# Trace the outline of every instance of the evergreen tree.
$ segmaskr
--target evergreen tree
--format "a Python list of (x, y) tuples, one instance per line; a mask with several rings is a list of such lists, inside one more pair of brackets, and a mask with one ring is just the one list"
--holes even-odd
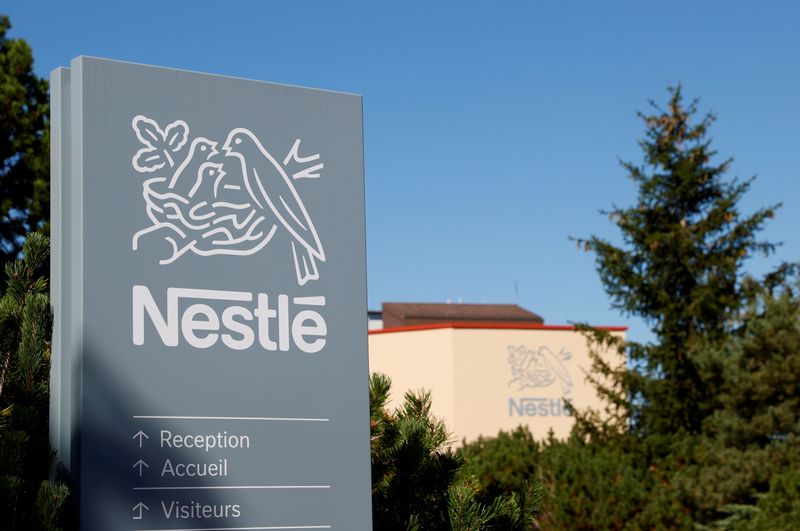
[(537, 462), (541, 444), (535, 440), (527, 426), (520, 426), (510, 432), (500, 431), (496, 437), (481, 437), (469, 443), (465, 441), (460, 451), (466, 463), (462, 473), (476, 478), (483, 498), (489, 502), (500, 495), (513, 493), (523, 488), (526, 482), (537, 476)]
[[(656, 340), (648, 345), (620, 341), (598, 330), (584, 329), (592, 343), (593, 370), (589, 377), (604, 401), (604, 411), (577, 411), (574, 433), (568, 441), (547, 440), (535, 457), (547, 494), (542, 525), (555, 529), (689, 528), (730, 529), (794, 528), (800, 504), (795, 483), (800, 467), (800, 411), (797, 397), (800, 392), (800, 301), (788, 281), (797, 265), (783, 265), (759, 282), (742, 275), (742, 262), (755, 253), (771, 254), (775, 245), (757, 240), (757, 233), (776, 210), (773, 206), (744, 217), (737, 206), (751, 183), (724, 180), (730, 160), (717, 164), (707, 136), (713, 115), (696, 120), (697, 104), (684, 105), (679, 88), (671, 90), (668, 109), (641, 116), (648, 131), (642, 143), (644, 164), (622, 164), (639, 188), (637, 203), (628, 209), (615, 207), (608, 214), (622, 231), (622, 247), (596, 237), (578, 241), (596, 253), (598, 270), (616, 309), (644, 318), (654, 329)], [(598, 352), (616, 349), (628, 365), (614, 368)]]
[(23, 248), (23, 258), (6, 264), (7, 287), (5, 295), (0, 300), (0, 515), (0, 528), (4, 531), (52, 531), (60, 529), (60, 520), (68, 490), (62, 485), (49, 483), (47, 479), (53, 456), (48, 443), (49, 379), (51, 327), (52, 323), (47, 283), (45, 275), (49, 257), (49, 243), (46, 237), (33, 232), (27, 238)]
[(458, 484), (469, 486), (473, 502), (486, 507), (493, 507), (497, 508), (487, 528), (502, 530), (522, 530), (539, 529), (545, 491), (540, 479), (538, 461), (542, 445), (534, 439), (529, 429), (524, 425), (510, 432), (500, 431), (496, 437), (479, 437), (476, 441), (470, 442), (464, 441), (459, 451), (465, 463), (459, 474)]
[(463, 470), (464, 457), (449, 446), (451, 441), (444, 423), (430, 414), (431, 401), (430, 392), (406, 393), (402, 404), (392, 413), (386, 408), (391, 384), (389, 377), (374, 373), (370, 379), (370, 389), (373, 527), (377, 530), (529, 531), (538, 528), (538, 519), (544, 494), (541, 484), (534, 478), (519, 482), (516, 488), (487, 499), (478, 479), (468, 471), (476, 469), (468, 461)]
[(34, 74), (32, 50), (24, 39), (8, 39), (7, 34), (11, 27), (9, 17), (0, 15), (0, 266), (17, 257), (26, 234), (30, 231), (46, 228), (46, 223), (49, 218), (49, 118), (48, 83)]
[[(704, 423), (704, 434), (711, 442), (692, 446), (693, 459), (696, 463), (684, 471), (687, 488), (692, 485), (696, 488), (694, 511), (701, 520), (709, 521), (720, 517), (719, 512), (729, 515), (719, 520), (725, 525), (742, 527), (752, 517), (754, 522), (765, 522), (764, 510), (779, 521), (788, 522), (800, 515), (800, 486), (795, 482), (800, 476), (800, 298), (797, 286), (788, 286), (776, 294), (760, 288), (742, 313), (742, 325), (713, 352), (711, 358), (719, 360), (724, 376), (718, 395), (719, 408)], [(774, 528), (792, 528), (787, 524), (774, 524)], [(793, 480), (795, 488), (788, 488)]]
[(756, 253), (770, 254), (776, 245), (758, 240), (757, 235), (766, 220), (774, 215), (775, 207), (764, 208), (746, 217), (739, 212), (739, 203), (753, 179), (741, 182), (724, 179), (732, 160), (714, 163), (716, 152), (711, 148), (708, 131), (715, 118), (711, 113), (696, 121), (697, 102), (684, 106), (681, 87), (671, 89), (667, 110), (652, 103), (654, 114), (639, 114), (648, 130), (640, 144), (644, 157), (643, 164), (622, 163), (628, 174), (638, 187), (637, 204), (627, 208), (614, 207), (608, 214), (621, 231), (623, 246), (617, 246), (596, 236), (578, 242), (596, 254), (597, 270), (614, 307), (628, 314), (642, 317), (653, 329), (657, 339), (653, 345), (630, 344), (627, 351), (630, 365), (622, 383), (629, 399), (632, 428), (640, 434), (670, 434), (680, 430), (697, 433), (704, 419), (713, 409), (714, 382), (702, 372), (694, 352), (702, 351), (706, 345), (721, 340), (728, 333), (744, 298), (741, 269), (744, 260)]
[(741, 325), (717, 350), (715, 357), (720, 360), (725, 377), (718, 390), (719, 409), (704, 423), (706, 431), (723, 442), (726, 446), (740, 448), (763, 447), (772, 443), (800, 437), (800, 299), (799, 286), (788, 286), (777, 294), (761, 289), (750, 299), (741, 316)]
[(448, 518), (448, 491), (462, 462), (448, 446), (449, 436), (443, 421), (433, 418), (430, 414), (431, 401), (429, 392), (407, 393), (403, 404), (392, 414), (384, 407), (389, 399), (390, 379), (383, 375), (375, 374), (370, 377), (370, 403), (372, 431), (372, 480), (373, 526), (377, 529), (391, 531), (417, 527), (421, 529), (445, 529)]
[(759, 499), (754, 511), (749, 511), (740, 528), (750, 531), (760, 531), (766, 529), (785, 531), (791, 531), (800, 529), (800, 464), (795, 462), (794, 467), (780, 471), (771, 479), (768, 492)]

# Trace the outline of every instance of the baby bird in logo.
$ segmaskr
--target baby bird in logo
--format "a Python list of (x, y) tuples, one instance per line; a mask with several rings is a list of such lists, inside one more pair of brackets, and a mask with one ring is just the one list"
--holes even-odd
[(317, 232), (304, 204), (283, 167), (267, 150), (250, 130), (243, 128), (236, 128), (230, 132), (222, 148), (227, 157), (235, 157), (240, 161), (245, 187), (252, 200), (264, 211), (270, 211), (294, 239), (291, 243), (298, 283), (303, 286), (307, 281), (319, 278), (316, 261), (325, 262), (325, 254)]
[(221, 163), (205, 162), (198, 169), (196, 178), (191, 188), (188, 193), (188, 197), (192, 198), (203, 185), (207, 182), (213, 183), (213, 188), (216, 192), (218, 188), (218, 183), (228, 174), (223, 170), (223, 166)]
[[(195, 183), (196, 179), (201, 173), (201, 166), (220, 152), (216, 148), (218, 143), (203, 137), (198, 137), (192, 141), (188, 153), (183, 161), (174, 172), (168, 184), (168, 189), (185, 192), (185, 188)], [(183, 188), (183, 190), (177, 190), (177, 188)]]

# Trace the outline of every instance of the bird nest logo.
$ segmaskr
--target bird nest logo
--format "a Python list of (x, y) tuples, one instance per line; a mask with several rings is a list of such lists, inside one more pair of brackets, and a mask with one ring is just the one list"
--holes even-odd
[(573, 387), (573, 383), (566, 368), (564, 361), (571, 359), (572, 354), (561, 349), (558, 355), (546, 346), (542, 346), (537, 350), (530, 350), (523, 345), (518, 347), (512, 346), (507, 346), (508, 360), (512, 375), (512, 379), (508, 382), (508, 386), (515, 386), (517, 391), (521, 391), (526, 388), (536, 388), (547, 387), (560, 379), (563, 394), (568, 395)]
[(189, 252), (201, 256), (224, 255), (250, 256), (265, 248), (278, 230), (287, 231), (291, 238), (291, 248), (299, 286), (319, 278), (317, 262), (325, 262), (325, 254), (316, 229), (294, 184), (295, 179), (318, 179), (324, 166), (318, 154), (301, 157), (299, 153), (301, 140), (297, 139), (287, 155), (280, 161), (271, 154), (253, 132), (245, 128), (236, 128), (230, 131), (219, 149), (218, 142), (201, 136), (190, 138), (188, 123), (179, 119), (162, 129), (156, 121), (143, 115), (137, 115), (131, 120), (134, 133), (143, 146), (132, 157), (132, 166), (138, 173), (154, 175), (143, 182), (143, 195), (146, 213), (152, 224), (133, 234), (132, 249), (137, 251), (141, 237), (156, 233), (171, 245), (172, 254), (158, 262), (163, 265), (171, 264)]

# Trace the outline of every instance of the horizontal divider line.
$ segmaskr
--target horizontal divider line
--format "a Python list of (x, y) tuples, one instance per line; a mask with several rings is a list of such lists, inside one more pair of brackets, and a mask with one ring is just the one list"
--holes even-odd
[(254, 421), (284, 421), (307, 422), (329, 422), (330, 418), (315, 418), (293, 417), (244, 417), (222, 416), (168, 416), (146, 415), (134, 415), (132, 419), (153, 419), (176, 420), (231, 420)]
[(181, 528), (159, 529), (139, 529), (134, 531), (260, 531), (283, 530), (296, 530), (319, 529), (330, 529), (332, 525), (308, 525), (306, 526), (284, 526), (250, 527), (224, 527), (202, 528)]
[(162, 486), (140, 487), (133, 487), (132, 490), (137, 491), (172, 490), (208, 490), (231, 489), (272, 489), (276, 490), (285, 489), (330, 489), (331, 485), (240, 485), (236, 486)]

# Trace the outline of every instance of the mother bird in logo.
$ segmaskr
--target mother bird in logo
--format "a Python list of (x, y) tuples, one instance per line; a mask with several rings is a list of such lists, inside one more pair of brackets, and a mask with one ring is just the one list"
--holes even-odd
[(222, 148), (226, 155), (238, 158), (240, 162), (246, 190), (257, 205), (266, 211), (267, 206), (294, 239), (291, 243), (298, 283), (303, 286), (307, 281), (319, 279), (316, 260), (325, 261), (325, 254), (313, 223), (290, 178), (281, 165), (264, 147), (252, 132), (245, 128), (236, 128), (230, 132)]

